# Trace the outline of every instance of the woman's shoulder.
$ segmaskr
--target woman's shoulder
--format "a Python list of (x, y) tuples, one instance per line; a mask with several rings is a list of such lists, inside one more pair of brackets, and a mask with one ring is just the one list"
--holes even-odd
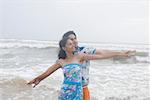
[(63, 66), (65, 61), (63, 60), (65, 59), (57, 59), (56, 62), (56, 64), (60, 64), (58, 65)]
[(76, 55), (76, 58), (81, 62), (83, 59), (86, 54), (87, 56), (87, 54), (80, 52)]

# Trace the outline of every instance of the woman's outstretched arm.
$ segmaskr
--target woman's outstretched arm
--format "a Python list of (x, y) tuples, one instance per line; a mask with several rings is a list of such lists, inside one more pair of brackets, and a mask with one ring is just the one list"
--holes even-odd
[[(96, 54), (101, 54), (99, 55), (103, 54), (102, 55), (106, 54), (119, 53), (123, 51), (114, 50), (110, 50), (100, 49), (96, 49), (95, 55)], [(136, 51), (131, 51), (134, 52)]]
[(106, 53), (96, 54), (90, 55), (92, 54), (80, 54), (81, 60), (95, 60), (102, 59), (106, 59), (118, 56), (127, 57), (129, 57), (135, 55), (135, 51), (123, 51), (119, 52), (112, 52)]
[(53, 64), (51, 67), (50, 67), (42, 74), (35, 78), (26, 84), (30, 85), (33, 84), (35, 85), (32, 87), (34, 87), (40, 83), (40, 81), (41, 81), (50, 75), (62, 66), (58, 63)]

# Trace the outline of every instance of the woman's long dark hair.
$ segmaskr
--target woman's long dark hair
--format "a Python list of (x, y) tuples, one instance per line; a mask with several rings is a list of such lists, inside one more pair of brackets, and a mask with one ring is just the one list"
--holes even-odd
[(58, 55), (58, 59), (65, 59), (67, 55), (66, 56), (66, 52), (63, 50), (63, 46), (64, 48), (66, 44), (68, 39), (69, 39), (68, 36), (67, 38), (63, 38), (63, 39), (59, 41), (59, 50), (60, 48)]

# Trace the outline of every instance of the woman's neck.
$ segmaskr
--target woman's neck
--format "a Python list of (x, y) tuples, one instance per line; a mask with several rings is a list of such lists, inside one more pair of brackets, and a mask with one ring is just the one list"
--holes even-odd
[(73, 53), (66, 53), (67, 56), (66, 59), (70, 59), (73, 58), (74, 54), (73, 56)]

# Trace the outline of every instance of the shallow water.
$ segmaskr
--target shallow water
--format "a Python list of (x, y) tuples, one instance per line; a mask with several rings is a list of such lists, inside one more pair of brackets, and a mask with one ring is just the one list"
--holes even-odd
[[(54, 63), (57, 58), (57, 54), (58, 50), (56, 44), (56, 43), (45, 41), (47, 42), (37, 41), (27, 41), (12, 40), (4, 40), (0, 42), (1, 45), (0, 50), (0, 100), (56, 100), (63, 80), (63, 74), (61, 69), (58, 70), (46, 79), (41, 82), (36, 88), (32, 88), (32, 86), (26, 85), (27, 82), (43, 72), (51, 65)], [(116, 58), (104, 60), (91, 61), (90, 72), (90, 82), (89, 87), (91, 95), (91, 100), (150, 100), (150, 90), (149, 85), (150, 87), (149, 71), (150, 67), (149, 66), (150, 62), (149, 61), (149, 52), (144, 47), (142, 51), (141, 47), (140, 50), (138, 49), (135, 57), (127, 58)], [(117, 48), (115, 43), (113, 49), (120, 49), (120, 47), (124, 47), (127, 45), (122, 45)], [(135, 49), (134, 46), (130, 46), (129, 50), (130, 49)], [(102, 46), (96, 46), (100, 48)], [(106, 44), (105, 47), (106, 49)]]

